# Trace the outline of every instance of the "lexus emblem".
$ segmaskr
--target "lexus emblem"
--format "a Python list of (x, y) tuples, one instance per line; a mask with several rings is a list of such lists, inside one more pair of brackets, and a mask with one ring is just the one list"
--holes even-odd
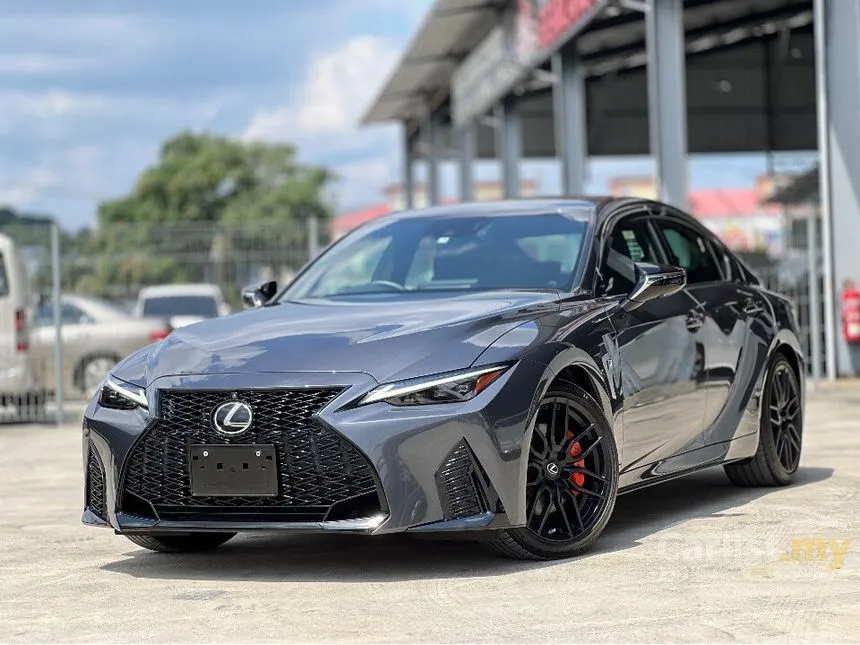
[(553, 477), (557, 476), (560, 471), (559, 466), (555, 463), (551, 462), (546, 465), (546, 469), (549, 475)]
[(212, 422), (215, 429), (220, 433), (227, 436), (235, 436), (243, 434), (251, 427), (253, 419), (252, 409), (248, 404), (238, 401), (228, 401), (216, 407), (212, 415)]

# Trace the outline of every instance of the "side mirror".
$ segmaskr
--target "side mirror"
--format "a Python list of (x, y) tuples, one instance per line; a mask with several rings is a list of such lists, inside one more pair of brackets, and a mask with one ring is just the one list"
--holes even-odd
[(687, 279), (685, 270), (679, 267), (671, 266), (664, 266), (640, 262), (634, 265), (636, 270), (637, 282), (628, 296), (623, 300), (621, 307), (626, 311), (631, 311), (650, 301), (672, 295), (683, 289), (686, 285)]
[(246, 308), (261, 307), (277, 294), (277, 281), (269, 281), (257, 286), (247, 286), (242, 291), (242, 301)]

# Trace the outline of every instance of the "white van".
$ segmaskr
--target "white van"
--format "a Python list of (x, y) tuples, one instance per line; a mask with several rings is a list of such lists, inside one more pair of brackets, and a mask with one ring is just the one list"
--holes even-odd
[(44, 404), (44, 396), (31, 359), (29, 331), (31, 295), (24, 259), (10, 238), (0, 233), (0, 407), (15, 406), (23, 417)]

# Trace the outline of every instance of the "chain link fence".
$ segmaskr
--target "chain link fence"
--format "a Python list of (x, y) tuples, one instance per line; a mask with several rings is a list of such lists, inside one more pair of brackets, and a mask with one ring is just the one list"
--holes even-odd
[[(280, 222), (167, 224), (156, 222), (104, 226), (93, 232), (56, 235), (58, 253), (52, 254), (52, 223), (0, 228), (0, 401), (0, 421), (31, 421), (57, 419), (57, 402), (66, 404), (67, 416), (77, 415), (111, 366), (130, 353), (162, 337), (184, 319), (218, 314), (241, 308), (241, 288), (273, 279), (286, 284), (326, 241), (324, 225), (311, 219), (288, 225)], [(744, 258), (768, 289), (787, 295), (794, 304), (807, 354), (813, 346), (808, 268), (804, 254), (773, 259), (763, 254), (749, 254)], [(150, 313), (139, 301), (142, 289), (158, 285), (173, 285), (177, 297), (173, 303), (162, 302)], [(200, 297), (193, 306), (190, 296), (183, 302), (179, 295), (197, 293), (189, 285), (211, 285), (224, 301), (201, 309)]]

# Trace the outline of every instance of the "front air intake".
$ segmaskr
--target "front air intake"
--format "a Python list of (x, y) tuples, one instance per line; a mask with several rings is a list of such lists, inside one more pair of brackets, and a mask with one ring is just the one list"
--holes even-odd
[(470, 449), (465, 440), (461, 440), (448, 454), (436, 474), (436, 481), (445, 520), (460, 519), (481, 514), (488, 510), (488, 505), (485, 493), (479, 479), (481, 474)]
[(87, 505), (92, 513), (102, 520), (107, 521), (105, 490), (105, 471), (101, 460), (97, 452), (94, 447), (90, 444), (89, 451), (87, 473)]

